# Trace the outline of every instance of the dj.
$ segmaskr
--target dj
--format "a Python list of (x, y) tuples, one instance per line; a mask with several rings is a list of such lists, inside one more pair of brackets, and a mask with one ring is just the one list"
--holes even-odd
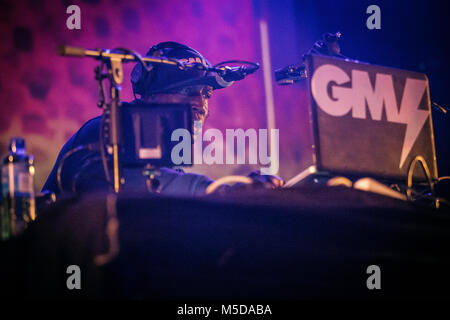
[[(213, 91), (213, 87), (206, 85), (195, 85), (177, 86), (177, 83), (188, 83), (190, 79), (202, 77), (205, 71), (200, 69), (184, 71), (169, 66), (154, 64), (149, 72), (138, 63), (132, 71), (131, 79), (135, 100), (129, 103), (123, 102), (122, 106), (144, 102), (148, 103), (173, 104), (190, 104), (192, 108), (192, 120), (204, 122), (208, 115), (208, 101)], [(65, 154), (76, 147), (99, 144), (101, 117), (96, 117), (86, 122), (65, 144), (59, 154), (55, 164), (42, 190), (58, 194), (62, 192), (61, 188), (65, 191), (88, 192), (92, 191), (107, 190), (111, 187), (106, 180), (104, 170), (99, 152), (85, 150), (77, 152), (66, 158), (58, 185), (58, 167)], [(161, 168), (156, 191), (164, 194), (180, 196), (197, 196), (204, 195), (207, 187), (213, 181), (204, 175), (185, 173), (181, 170), (175, 170), (167, 168)], [(183, 60), (199, 62), (206, 66), (211, 66), (207, 60), (197, 51), (187, 46), (174, 42), (164, 42), (152, 47), (148, 52), (146, 56), (158, 56)], [(141, 170), (123, 168), (123, 174), (126, 182), (122, 190), (140, 192), (147, 190), (146, 179), (143, 175)], [(256, 175), (256, 180), (276, 186), (280, 185), (281, 180), (276, 177)], [(251, 176), (255, 179), (255, 173)]]

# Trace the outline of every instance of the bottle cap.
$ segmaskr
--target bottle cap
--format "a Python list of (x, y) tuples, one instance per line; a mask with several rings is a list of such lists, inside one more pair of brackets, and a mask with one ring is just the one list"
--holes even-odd
[(9, 149), (10, 155), (25, 156), (26, 156), (25, 145), (25, 140), (22, 138), (15, 137), (10, 139)]

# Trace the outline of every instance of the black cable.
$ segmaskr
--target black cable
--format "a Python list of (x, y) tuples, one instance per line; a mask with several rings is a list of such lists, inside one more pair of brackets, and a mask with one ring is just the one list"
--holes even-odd
[(78, 146), (70, 150), (66, 153), (63, 156), (59, 162), (57, 169), (57, 182), (60, 192), (64, 192), (63, 186), (62, 183), (62, 171), (65, 161), (74, 154), (81, 151), (86, 150), (95, 150), (98, 146), (98, 144), (94, 143), (96, 144), (90, 144), (86, 145)]
[[(147, 72), (151, 71), (151, 68), (147, 66), (147, 65), (140, 54), (133, 50), (126, 48), (120, 47), (113, 49), (119, 51), (123, 53), (133, 55), (144, 68)], [(167, 57), (164, 59), (174, 62), (180, 70), (184, 70), (186, 67), (186, 65), (182, 63), (177, 59), (171, 58), (167, 58)], [(187, 67), (191, 67), (190, 65)]]
[(119, 47), (114, 49), (114, 50), (120, 51), (123, 53), (133, 55), (143, 67), (148, 73), (151, 70), (146, 64), (143, 60), (141, 55), (135, 51), (127, 48)]
[(95, 79), (98, 83), (99, 95), (100, 96), (99, 100), (97, 104), (98, 107), (103, 109), (105, 105), (106, 102), (104, 89), (103, 85), (103, 81), (106, 76), (102, 71), (103, 71), (104, 65), (105, 64), (103, 60), (102, 59), (100, 66), (98, 66), (94, 69), (95, 75)]
[(406, 191), (408, 200), (413, 201), (414, 199), (412, 195), (413, 191), (412, 187), (413, 179), (413, 174), (416, 164), (419, 162), (427, 179), (430, 190), (432, 195), (431, 197), (427, 196), (421, 196), (424, 198), (432, 199), (436, 208), (439, 208), (440, 201), (435, 195), (434, 189), (434, 185), (429, 168), (425, 160), (422, 156), (418, 155), (414, 159), (409, 166), (407, 173), (407, 187)]
[(430, 188), (433, 193), (434, 193), (434, 186), (429, 169), (429, 168), (425, 160), (422, 156), (418, 155), (414, 159), (409, 166), (407, 173), (407, 196), (409, 200), (412, 200), (411, 192), (412, 188), (413, 178), (413, 174), (415, 167), (417, 163), (421, 163), (420, 164), (425, 174)]
[[(85, 170), (91, 165), (102, 160), (102, 157), (98, 156), (97, 157), (89, 159), (86, 160), (83, 165), (77, 172), (73, 179), (72, 183), (72, 187), (71, 189), (73, 193), (76, 193), (76, 185), (79, 178), (83, 172)], [(97, 177), (100, 181), (103, 177), (101, 176), (90, 176), (91, 178), (93, 177)]]

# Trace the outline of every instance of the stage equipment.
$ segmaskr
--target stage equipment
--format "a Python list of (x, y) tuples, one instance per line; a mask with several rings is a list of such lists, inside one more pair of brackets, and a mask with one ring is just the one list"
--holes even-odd
[(347, 58), (341, 54), (341, 50), (339, 45), (339, 41), (343, 33), (337, 32), (335, 33), (324, 33), (321, 39), (315, 42), (313, 46), (309, 49), (307, 53), (302, 56), (302, 64), (295, 64), (279, 69), (274, 72), (276, 80), (279, 85), (285, 85), (292, 84), (299, 81), (307, 78), (306, 66), (304, 64), (306, 56), (313, 54), (332, 56), (343, 58)]
[[(203, 71), (203, 75), (193, 77), (192, 74), (185, 74), (189, 78), (178, 81), (167, 86), (160, 84), (165, 80), (177, 78), (179, 75), (172, 74), (173, 70), (164, 70), (163, 73), (169, 74), (162, 80), (155, 79), (155, 73), (160, 71), (158, 65), (151, 65), (145, 69), (142, 64), (136, 64), (131, 73), (131, 80), (134, 94), (142, 96), (147, 92), (151, 91), (152, 93), (165, 92), (193, 85), (207, 85), (213, 87), (213, 89), (220, 89), (225, 88), (231, 85), (236, 81), (242, 80), (248, 75), (254, 72), (259, 68), (259, 64), (251, 62), (239, 60), (232, 60), (222, 62), (213, 66), (196, 50), (183, 44), (176, 42), (169, 41), (160, 43), (154, 46), (147, 52), (146, 56), (170, 56), (172, 50), (181, 50), (190, 52), (197, 57), (177, 60), (182, 63), (187, 63), (195, 65), (198, 70)], [(225, 66), (225, 64), (241, 64), (240, 66), (234, 67)]]
[[(309, 160), (306, 169), (286, 183), (286, 187), (293, 186), (308, 177), (327, 175), (339, 175), (361, 177), (368, 176), (376, 178), (397, 181), (414, 178), (419, 181), (432, 181), (438, 178), (432, 122), (428, 78), (424, 74), (356, 62), (352, 60), (320, 55), (305, 55), (305, 69), (309, 93), (308, 106), (310, 118), (305, 121), (298, 120), (298, 125), (303, 126), (312, 131), (310, 146), (305, 155)], [(417, 156), (424, 163), (426, 170), (414, 170)]]
[[(132, 83), (134, 91), (142, 96), (146, 87), (150, 88), (153, 81), (154, 69), (158, 66), (170, 66), (173, 70), (190, 71), (199, 70), (204, 72), (201, 77), (196, 77), (178, 82), (151, 92), (177, 93), (184, 88), (198, 85), (211, 86), (216, 89), (227, 87), (237, 80), (241, 80), (258, 69), (259, 64), (237, 60), (221, 62), (213, 67), (194, 49), (175, 42), (165, 42), (151, 48), (147, 57), (142, 57), (137, 53), (126, 48), (89, 50), (82, 48), (66, 46), (60, 46), (57, 51), (64, 56), (87, 57), (95, 58), (101, 62), (95, 69), (95, 78), (98, 82), (100, 94), (98, 105), (103, 111), (100, 133), (100, 141), (99, 146), (89, 146), (88, 150), (99, 148), (104, 169), (106, 180), (113, 185), (114, 192), (118, 193), (124, 181), (122, 174), (122, 166), (141, 166), (144, 174), (150, 179), (149, 184), (152, 191), (157, 183), (156, 179), (158, 168), (163, 166), (172, 167), (170, 152), (173, 145), (169, 134), (176, 129), (186, 129), (192, 133), (191, 109), (190, 105), (161, 105), (135, 104), (122, 107), (120, 97), (121, 85), (123, 81), (123, 74), (122, 63), (129, 62), (138, 62), (132, 72)], [(150, 55), (155, 54), (164, 55), (164, 49), (179, 49), (191, 51), (200, 57), (193, 59), (175, 59)], [(109, 178), (108, 155), (112, 155), (113, 169), (113, 179)], [(62, 187), (60, 175), (65, 161), (61, 161), (58, 171), (58, 184)], [(224, 63), (243, 63), (251, 66), (228, 67)], [(109, 86), (109, 94), (105, 93), (103, 81), (108, 80)], [(65, 159), (78, 150), (70, 150)], [(86, 147), (81, 147), (80, 150), (86, 150)]]
[[(121, 149), (123, 145), (122, 134), (120, 131), (120, 109), (121, 102), (120, 97), (121, 85), (123, 81), (123, 75), (122, 62), (138, 61), (147, 69), (145, 62), (166, 64), (181, 68), (185, 68), (189, 65), (183, 64), (176, 60), (156, 57), (147, 57), (143, 58), (138, 54), (130, 50), (124, 49), (111, 50), (105, 49), (88, 50), (83, 48), (79, 48), (67, 46), (59, 46), (58, 53), (64, 56), (87, 57), (91, 57), (101, 61), (101, 65), (95, 68), (96, 81), (98, 81), (100, 90), (100, 99), (97, 105), (103, 109), (102, 126), (100, 136), (100, 146), (106, 179), (110, 182), (109, 173), (105, 151), (105, 147), (112, 156), (113, 160), (113, 184), (114, 192), (118, 193), (123, 182), (121, 175)], [(109, 101), (106, 100), (103, 84), (104, 79), (109, 80)], [(104, 141), (105, 137), (107, 131), (106, 141)], [(106, 72), (102, 71), (106, 68)]]
[[(127, 129), (123, 131), (123, 157), (122, 162), (125, 167), (143, 167), (150, 165), (153, 167), (171, 167), (175, 166), (171, 158), (171, 150), (179, 141), (171, 141), (171, 135), (174, 130), (181, 128), (185, 129), (192, 135), (192, 126), (191, 107), (187, 104), (153, 104), (140, 103), (136, 104), (128, 104), (122, 107), (121, 120), (121, 127)], [(192, 161), (184, 166), (192, 165)]]
[[(202, 85), (211, 86), (214, 90), (225, 88), (231, 86), (235, 81), (239, 81), (245, 79), (249, 75), (255, 72), (259, 69), (259, 64), (247, 61), (239, 60), (230, 60), (217, 64), (209, 69), (210, 73), (208, 73), (204, 76), (190, 79), (183, 81), (177, 82), (165, 88), (164, 91), (170, 90), (174, 90), (188, 86), (193, 86)], [(224, 66), (224, 64), (242, 64), (239, 66)]]

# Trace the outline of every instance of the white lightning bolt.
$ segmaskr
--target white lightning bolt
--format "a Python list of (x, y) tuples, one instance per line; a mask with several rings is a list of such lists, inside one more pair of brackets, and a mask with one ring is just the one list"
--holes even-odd
[(407, 78), (401, 103), (398, 121), (407, 125), (401, 154), (401, 158), (399, 168), (402, 167), (418, 136), (428, 117), (428, 111), (424, 110), (418, 109), (421, 100), (425, 91), (427, 83), (425, 80), (422, 80)]

